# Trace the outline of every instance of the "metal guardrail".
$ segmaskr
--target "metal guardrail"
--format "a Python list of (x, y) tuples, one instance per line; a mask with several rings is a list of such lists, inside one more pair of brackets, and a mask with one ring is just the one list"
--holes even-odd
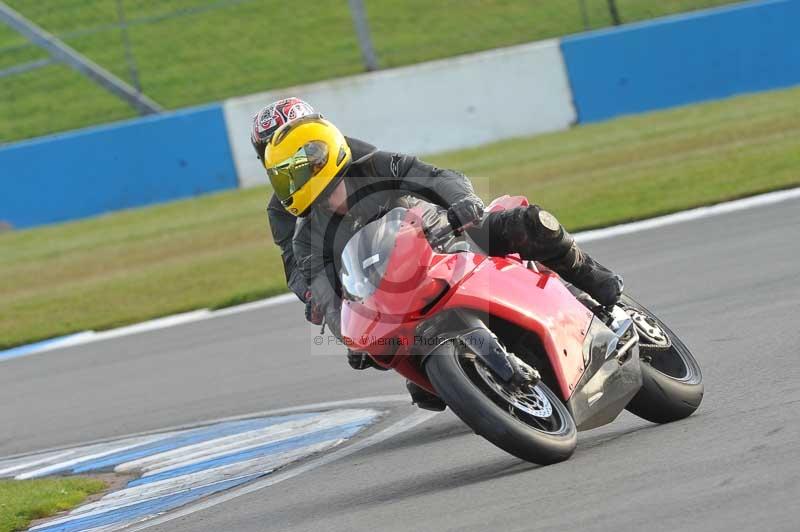
[[(0, 20), (25, 37), (33, 44), (47, 51), (53, 60), (60, 61), (66, 64), (85, 75), (106, 89), (133, 106), (142, 114), (150, 114), (162, 111), (161, 106), (108, 71), (75, 50), (53, 35), (33, 23), (11, 8), (4, 2), (0, 2)], [(22, 72), (50, 64), (51, 61), (43, 60), (29, 63), (21, 68)]]

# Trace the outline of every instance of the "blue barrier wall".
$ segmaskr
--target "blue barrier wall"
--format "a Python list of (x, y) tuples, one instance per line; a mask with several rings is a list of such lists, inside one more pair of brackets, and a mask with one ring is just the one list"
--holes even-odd
[(767, 90), (800, 84), (800, 0), (773, 0), (756, 2), (642, 23), (623, 28), (596, 32), (562, 39), (562, 49), (580, 122), (593, 122), (623, 114), (636, 113), (729, 96), (739, 93)]
[(238, 184), (221, 106), (216, 105), (153, 117), (15, 144), (0, 148), (0, 221), (21, 228), (85, 217), (116, 210), (182, 198), (219, 190), (236, 188)]

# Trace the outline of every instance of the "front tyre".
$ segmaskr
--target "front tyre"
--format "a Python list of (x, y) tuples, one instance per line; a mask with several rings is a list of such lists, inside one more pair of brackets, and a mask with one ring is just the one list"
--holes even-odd
[(493, 375), (477, 357), (454, 342), (446, 342), (428, 357), (425, 364), (425, 370), (437, 393), (460, 419), (476, 432), (500, 448), (521, 459), (543, 465), (559, 462), (568, 459), (575, 450), (577, 440), (577, 430), (573, 419), (562, 401), (542, 382), (525, 392), (512, 390)]
[(633, 319), (640, 338), (640, 355), (643, 386), (626, 407), (627, 410), (642, 418), (655, 423), (667, 423), (688, 417), (698, 408), (703, 398), (704, 390), (701, 371), (699, 365), (690, 351), (675, 333), (666, 326), (658, 317), (627, 295), (623, 295), (619, 303)]

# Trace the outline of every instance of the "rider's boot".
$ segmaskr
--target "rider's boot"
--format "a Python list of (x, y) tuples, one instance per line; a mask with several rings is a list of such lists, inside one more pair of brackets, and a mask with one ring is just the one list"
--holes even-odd
[(580, 249), (572, 236), (563, 227), (553, 215), (536, 205), (501, 211), (490, 223), (494, 226), (490, 248), (494, 248), (496, 254), (504, 254), (508, 252), (518, 252), (525, 260), (537, 260), (560, 275), (563, 279), (592, 296), (596, 301), (605, 306), (614, 305), (619, 299), (623, 289), (623, 282), (621, 277), (598, 263)]
[(562, 257), (541, 262), (546, 266), (559, 274), (562, 278), (588, 294), (603, 306), (610, 306), (617, 303), (623, 291), (623, 281), (622, 277), (598, 263), (578, 247), (577, 243), (573, 242), (568, 251)]
[(419, 408), (434, 411), (443, 411), (446, 409), (446, 405), (442, 399), (419, 386), (409, 380), (406, 381), (406, 386), (412, 398), (412, 404), (416, 404)]

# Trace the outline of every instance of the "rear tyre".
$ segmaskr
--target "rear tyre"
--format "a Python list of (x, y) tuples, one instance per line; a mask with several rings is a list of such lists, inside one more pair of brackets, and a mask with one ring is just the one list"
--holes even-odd
[(627, 410), (642, 418), (655, 423), (666, 423), (686, 418), (696, 411), (702, 401), (704, 389), (700, 367), (690, 351), (675, 333), (651, 312), (627, 295), (623, 295), (619, 303), (633, 318), (640, 337), (640, 354), (643, 386), (626, 407)]
[(426, 372), (437, 393), (460, 419), (476, 432), (500, 448), (521, 459), (543, 465), (559, 462), (568, 459), (576, 448), (577, 432), (574, 421), (566, 407), (556, 395), (542, 382), (526, 392), (513, 391), (496, 379), (476, 356), (464, 350), (456, 342), (446, 342), (427, 358), (425, 365)]

